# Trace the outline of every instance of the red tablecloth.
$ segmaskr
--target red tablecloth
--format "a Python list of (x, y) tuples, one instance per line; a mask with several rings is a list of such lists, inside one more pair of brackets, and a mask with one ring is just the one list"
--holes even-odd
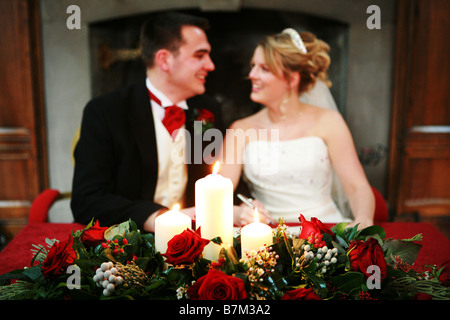
[[(66, 240), (72, 230), (77, 230), (85, 228), (80, 224), (42, 223), (29, 223), (0, 253), (0, 274), (24, 267), (29, 266), (33, 255), (31, 250), (33, 244), (41, 244), (45, 245), (45, 238), (53, 239)], [(419, 243), (423, 245), (416, 261), (416, 266), (422, 266), (426, 264), (432, 264), (441, 265), (446, 261), (450, 260), (450, 241), (432, 225), (427, 223), (400, 222), (402, 223), (380, 223), (379, 225), (385, 229), (388, 238), (403, 239), (410, 238), (422, 232), (423, 240)]]
[(29, 223), (22, 229), (0, 253), (0, 274), (3, 274), (13, 270), (22, 268), (26, 266), (30, 266), (34, 253), (30, 250), (33, 249), (33, 244), (37, 245), (41, 244), (46, 247), (45, 238), (61, 240), (66, 240), (69, 236), (71, 231), (79, 230), (84, 228), (82, 224), (72, 223)]

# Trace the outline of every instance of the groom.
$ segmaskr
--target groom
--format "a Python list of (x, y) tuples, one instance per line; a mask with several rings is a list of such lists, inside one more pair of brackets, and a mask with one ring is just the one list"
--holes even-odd
[[(74, 152), (75, 164), (72, 192), (71, 208), (76, 222), (87, 224), (94, 218), (104, 227), (132, 219), (142, 231), (154, 232), (154, 219), (177, 202), (184, 208), (194, 205), (194, 182), (212, 171), (203, 160), (201, 164), (191, 164), (193, 148), (192, 141), (196, 141), (193, 120), (201, 120), (223, 131), (222, 120), (218, 103), (213, 99), (204, 95), (206, 77), (215, 67), (210, 57), (211, 48), (205, 32), (208, 27), (208, 20), (179, 13), (166, 13), (151, 19), (144, 24), (141, 31), (141, 53), (146, 66), (146, 79), (137, 84), (93, 99), (85, 106), (81, 127), (80, 138)], [(180, 151), (180, 146), (186, 150), (188, 161), (182, 161), (173, 156), (173, 150)], [(198, 115), (207, 115), (205, 119), (199, 119)], [(193, 209), (184, 209), (193, 214)]]

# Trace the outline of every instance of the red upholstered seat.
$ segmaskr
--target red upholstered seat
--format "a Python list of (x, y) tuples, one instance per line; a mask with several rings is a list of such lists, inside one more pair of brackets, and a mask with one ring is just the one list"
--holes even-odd
[(377, 222), (384, 222), (388, 221), (389, 216), (388, 211), (388, 209), (386, 201), (379, 191), (376, 188), (372, 187), (373, 192), (375, 197), (375, 206), (374, 221)]
[(37, 196), (33, 202), (30, 209), (29, 218), (28, 222), (47, 222), (48, 218), (48, 211), (55, 201), (59, 198), (60, 194), (59, 190), (53, 189), (46, 189)]
[[(33, 202), (30, 209), (29, 218), (29, 222), (47, 222), (48, 218), (48, 211), (55, 201), (59, 199), (60, 195), (59, 191), (55, 189), (47, 189), (40, 193)], [(373, 192), (375, 197), (375, 205), (374, 222), (384, 222), (388, 221), (389, 216), (388, 209), (386, 201), (379, 191), (376, 188), (372, 187)]]

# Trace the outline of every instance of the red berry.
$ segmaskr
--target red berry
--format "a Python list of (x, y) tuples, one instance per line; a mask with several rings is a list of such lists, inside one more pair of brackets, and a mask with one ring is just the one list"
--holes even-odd
[(128, 243), (128, 241), (125, 237), (122, 241), (123, 246), (124, 245), (127, 245)]

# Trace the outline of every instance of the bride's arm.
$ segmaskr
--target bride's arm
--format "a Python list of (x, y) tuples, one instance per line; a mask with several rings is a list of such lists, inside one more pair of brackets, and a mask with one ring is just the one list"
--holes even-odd
[[(231, 179), (234, 189), (235, 190), (240, 180), (243, 168), (244, 152), (246, 143), (245, 130), (242, 120), (238, 120), (233, 123), (227, 131), (218, 160), (221, 162), (220, 173), (223, 176)], [(254, 211), (243, 203), (239, 206), (234, 206), (234, 222), (237, 226), (241, 226), (250, 223), (254, 221)], [(259, 201), (255, 200), (254, 203), (261, 215), (270, 223), (272, 220), (269, 213)]]
[(374, 195), (358, 157), (350, 130), (339, 112), (326, 112), (324, 124), (326, 141), (332, 163), (339, 177), (349, 201), (350, 207), (354, 217), (354, 221), (350, 226), (355, 225), (359, 223), (359, 228), (363, 228), (372, 225), (375, 207)]

